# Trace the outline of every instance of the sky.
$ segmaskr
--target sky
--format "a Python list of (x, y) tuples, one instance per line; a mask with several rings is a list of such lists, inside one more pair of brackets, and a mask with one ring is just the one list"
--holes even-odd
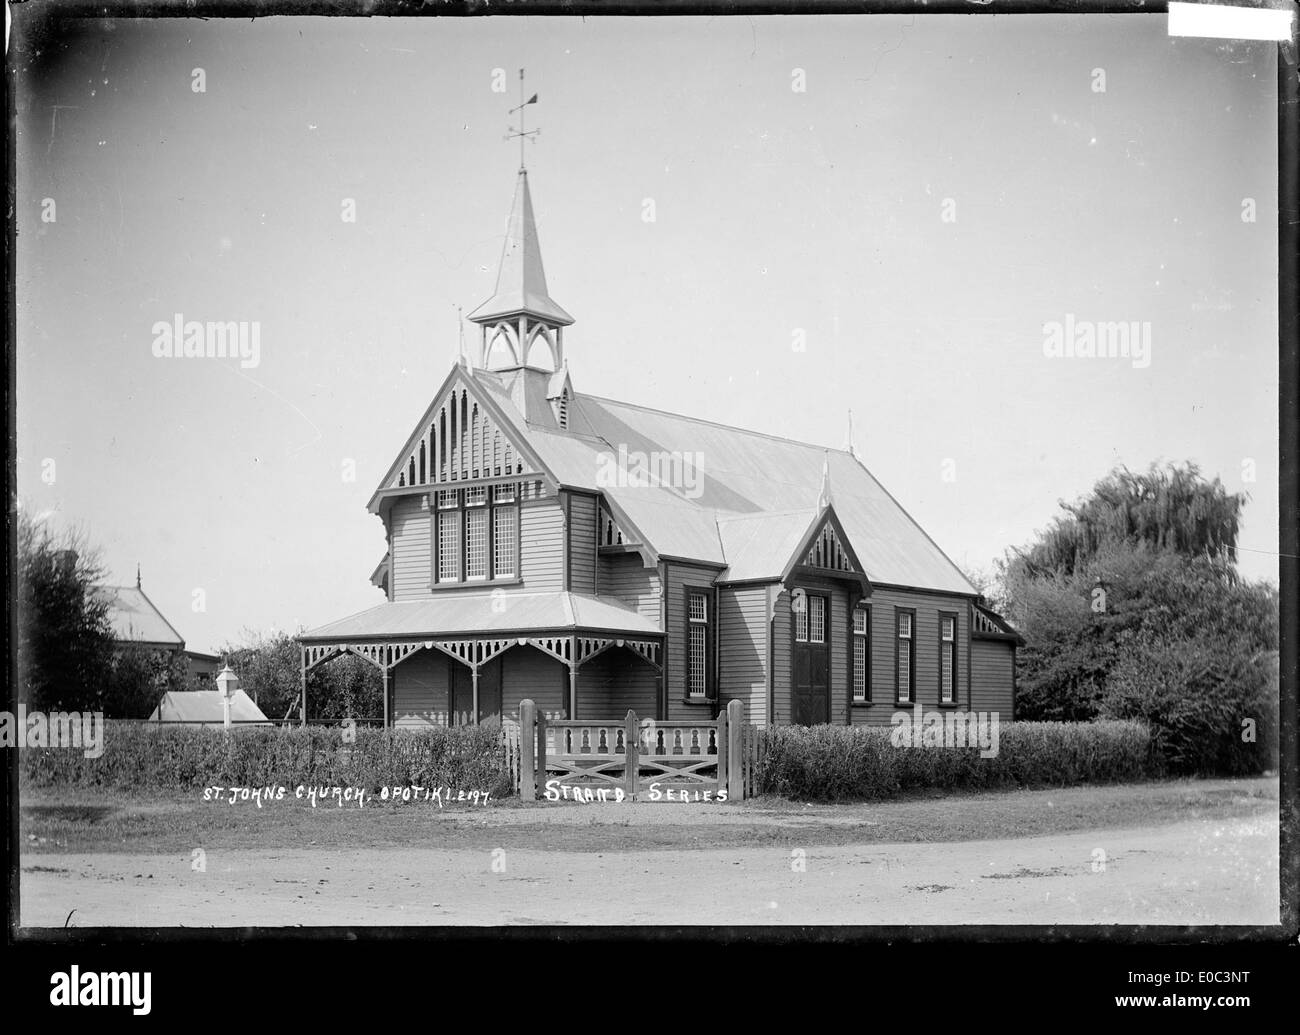
[[(564, 341), (576, 390), (839, 448), (852, 441), (864, 463), (959, 566), (980, 569), (1025, 542), (1116, 465), (1193, 461), (1232, 492), (1249, 492), (1240, 541), (1242, 573), (1276, 582), (1278, 529), (1276, 55), (1272, 44), (1167, 38), (1164, 15), (160, 20), (93, 22), (74, 38), (42, 38), (18, 74), (16, 416), (19, 505), (96, 543), (115, 584), (142, 584), (192, 649), (215, 649), (246, 634), (316, 627), (383, 601), (367, 578), (385, 552), (383, 526), (365, 504), (459, 354), (458, 318), (491, 295), (520, 157), (506, 137), (524, 66), (530, 105), (529, 176), (551, 296), (577, 319)], [(155, 357), (155, 325), (183, 319), (258, 322), (259, 360)], [(1143, 358), (1048, 355), (1049, 328), (1129, 322), (1151, 349)]]

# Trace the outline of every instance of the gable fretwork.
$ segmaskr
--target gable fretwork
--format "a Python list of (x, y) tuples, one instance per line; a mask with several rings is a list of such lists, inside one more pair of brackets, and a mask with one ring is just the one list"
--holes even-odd
[(462, 384), (457, 382), (420, 431), (420, 436), (410, 448), (387, 488), (399, 488), (532, 473), (530, 466), (504, 431)]
[(625, 535), (621, 526), (602, 502), (598, 510), (598, 548), (639, 545), (637, 538), (630, 535)]
[(830, 523), (826, 523), (813, 543), (804, 560), (805, 566), (813, 568), (853, 574), (856, 570), (848, 553), (843, 547), (835, 530)]

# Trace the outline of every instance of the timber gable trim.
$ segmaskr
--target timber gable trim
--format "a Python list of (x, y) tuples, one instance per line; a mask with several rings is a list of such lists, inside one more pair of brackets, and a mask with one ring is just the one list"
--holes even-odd
[[(531, 446), (527, 436), (476, 381), (472, 371), (458, 363), (447, 376), (372, 496), (367, 509), (377, 514), (383, 502), (392, 496), (425, 493), (468, 483), (483, 484), (543, 479), (552, 491), (558, 490), (558, 480)], [(462, 442), (479, 451), (478, 459), (483, 460), (482, 451), (493, 449), (497, 443), (485, 427), (479, 429), (477, 443), (459, 427), (454, 442), (446, 443), (451, 433), (435, 425), (447, 405), (458, 396), (483, 414), (482, 420), (491, 426), (492, 435), (500, 438), (503, 460), (508, 456), (512, 470), (494, 474), (495, 465), (485, 467), (479, 463), (480, 476), (458, 477), (462, 470), (472, 472), (475, 455), (472, 451), (468, 463), (459, 455), (454, 470), (448, 455), (446, 479), (442, 478), (442, 460), (432, 454), (436, 451), (441, 454), (444, 442), (458, 452)], [(415, 479), (409, 478), (413, 464)]]
[(849, 581), (860, 585), (864, 596), (871, 596), (872, 586), (831, 503), (815, 519), (782, 570), (781, 581), (788, 583), (795, 575), (803, 581), (810, 577)]

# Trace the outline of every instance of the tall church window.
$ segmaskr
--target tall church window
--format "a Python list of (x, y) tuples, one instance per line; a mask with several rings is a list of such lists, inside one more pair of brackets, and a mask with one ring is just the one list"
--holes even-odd
[(709, 629), (709, 595), (707, 591), (690, 589), (688, 593), (688, 644), (687, 689), (689, 698), (703, 700), (709, 696), (709, 672), (708, 659)]
[(512, 484), (489, 487), (480, 486), (438, 491), (436, 495), (436, 531), (434, 538), (436, 584), (451, 584), (516, 578), (518, 574), (519, 528), (518, 485)]

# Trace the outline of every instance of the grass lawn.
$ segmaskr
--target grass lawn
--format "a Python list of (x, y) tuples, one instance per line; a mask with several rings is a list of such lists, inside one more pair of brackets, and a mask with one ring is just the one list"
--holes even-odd
[(203, 802), (201, 791), (168, 794), (26, 788), (20, 794), (20, 835), (26, 870), (39, 868), (33, 856), (96, 852), (135, 854), (188, 852), (192, 846), (278, 850), (307, 847), (418, 847), (489, 850), (506, 836), (537, 850), (591, 852), (704, 849), (739, 846), (892, 844), (1017, 838), (1086, 830), (1153, 826), (1186, 820), (1278, 815), (1278, 780), (1274, 777), (1165, 781), (1153, 783), (977, 793), (926, 794), (878, 803), (813, 805), (765, 797), (741, 803), (525, 803), (510, 798), (478, 806), (380, 803), (312, 806), (293, 797), (262, 805)]

